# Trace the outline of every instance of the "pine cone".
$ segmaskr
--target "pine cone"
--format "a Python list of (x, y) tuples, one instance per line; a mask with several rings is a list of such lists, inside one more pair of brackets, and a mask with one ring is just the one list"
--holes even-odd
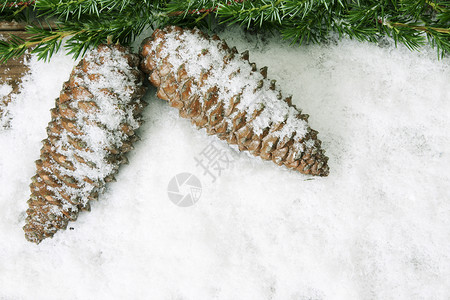
[(146, 104), (141, 99), (146, 90), (142, 84), (144, 76), (138, 68), (139, 60), (137, 55), (131, 54), (127, 48), (117, 45), (102, 45), (88, 53), (72, 71), (69, 81), (65, 82), (60, 96), (56, 101), (56, 107), (51, 110), (52, 119), (47, 128), (48, 137), (43, 142), (40, 159), (36, 161), (37, 173), (32, 179), (31, 187), (31, 195), (27, 212), (26, 224), (23, 228), (27, 240), (37, 243), (41, 242), (44, 238), (53, 236), (58, 229), (65, 229), (69, 221), (75, 221), (81, 210), (90, 210), (90, 200), (97, 200), (98, 196), (104, 189), (106, 183), (113, 180), (120, 164), (128, 162), (124, 154), (132, 149), (132, 143), (139, 139), (135, 134), (141, 122), (141, 112)]
[(248, 62), (248, 51), (243, 52), (239, 57), (236, 48), (230, 48), (216, 36), (210, 37), (196, 29), (189, 30), (171, 26), (161, 30), (157, 29), (150, 38), (143, 41), (141, 48), (141, 54), (144, 58), (140, 67), (149, 75), (149, 80), (158, 88), (157, 97), (169, 101), (171, 106), (178, 108), (182, 117), (190, 119), (198, 128), (206, 128), (208, 134), (214, 134), (231, 144), (237, 144), (241, 151), (247, 150), (254, 155), (298, 171), (305, 174), (327, 176), (329, 172), (328, 159), (321, 148), (321, 141), (317, 139), (318, 132), (310, 128), (307, 122), (309, 116), (300, 112), (291, 102), (291, 96), (284, 99), (275, 85), (275, 81), (267, 79), (267, 66), (257, 71), (256, 64)]

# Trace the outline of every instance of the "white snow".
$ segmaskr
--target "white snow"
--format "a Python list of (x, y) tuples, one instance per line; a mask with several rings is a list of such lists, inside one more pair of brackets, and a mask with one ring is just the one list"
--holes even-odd
[(4, 96), (5, 97), (12, 91), (12, 87), (10, 85), (6, 84), (0, 84), (0, 97), (3, 97), (1, 98), (0, 98), (1, 100)]
[[(10, 109), (13, 116), (11, 128), (0, 132), (0, 298), (15, 299), (283, 299), (450, 299), (450, 176), (448, 170), (450, 163), (450, 59), (437, 60), (435, 51), (426, 48), (420, 54), (390, 45), (380, 46), (345, 40), (337, 44), (291, 47), (275, 38), (263, 38), (246, 34), (234, 28), (219, 34), (231, 46), (236, 45), (239, 51), (250, 49), (250, 60), (269, 67), (268, 77), (276, 80), (284, 94), (293, 94), (293, 103), (309, 114), (311, 127), (317, 129), (329, 157), (330, 175), (324, 178), (308, 177), (241, 154), (214, 182), (196, 164), (194, 158), (213, 141), (228, 149), (224, 144), (196, 129), (164, 101), (157, 99), (152, 88), (146, 97), (150, 104), (144, 112), (145, 122), (138, 133), (143, 138), (129, 156), (130, 164), (124, 167), (89, 213), (83, 213), (63, 231), (37, 245), (27, 242), (22, 232), (29, 193), (28, 186), (35, 171), (34, 161), (39, 157), (40, 141), (46, 137), (46, 128), (54, 101), (75, 62), (59, 53), (47, 64), (32, 59), (22, 92)], [(193, 173), (200, 179), (203, 188), (200, 200), (195, 205), (185, 208), (174, 205), (168, 198), (167, 185), (174, 176), (183, 172)]]

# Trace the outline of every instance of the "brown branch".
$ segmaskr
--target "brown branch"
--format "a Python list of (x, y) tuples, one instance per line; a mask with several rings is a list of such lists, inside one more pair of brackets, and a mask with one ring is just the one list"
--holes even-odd
[(168, 16), (177, 16), (185, 14), (191, 15), (205, 13), (215, 12), (217, 9), (217, 7), (212, 7), (214, 8), (209, 8), (197, 9), (185, 11), (176, 11), (169, 14)]
[(3, 4), (4, 7), (21, 7), (23, 6), (25, 7), (36, 4), (35, 3), (35, 1), (22, 1), (18, 2), (12, 2)]
[(395, 22), (384, 21), (380, 19), (379, 18), (378, 23), (384, 25), (391, 27), (404, 27), (413, 29), (419, 31), (430, 33), (430, 31), (434, 31), (447, 34), (450, 34), (450, 28), (441, 28), (425, 26), (419, 26), (411, 25), (403, 23)]
[(0, 21), (0, 31), (24, 31), (28, 25), (35, 25), (40, 26), (44, 29), (48, 30), (52, 29), (56, 29), (58, 27), (56, 23), (50, 20), (51, 21), (41, 22), (40, 23), (36, 21), (30, 23), (24, 22), (11, 21), (11, 22), (4, 21)]
[(449, 34), (450, 32), (450, 28), (439, 28), (423, 26), (415, 26), (402, 23), (388, 23), (392, 26), (399, 27), (408, 27), (415, 30), (427, 32), (430, 32), (430, 30), (442, 33)]
[(447, 11), (445, 7), (439, 5), (430, 0), (428, 0), (424, 1), (436, 11), (439, 12), (445, 12)]

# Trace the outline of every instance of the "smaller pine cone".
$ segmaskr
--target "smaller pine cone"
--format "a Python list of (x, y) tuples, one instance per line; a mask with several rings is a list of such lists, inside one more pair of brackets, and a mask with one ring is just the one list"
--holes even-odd
[(249, 55), (247, 50), (239, 56), (236, 48), (230, 48), (216, 36), (210, 37), (195, 28), (191, 30), (170, 26), (161, 30), (157, 28), (152, 36), (144, 40), (141, 47), (142, 69), (150, 75), (149, 80), (158, 88), (157, 97), (166, 100), (180, 111), (180, 116), (190, 119), (197, 127), (206, 129), (208, 134), (213, 134), (231, 144), (236, 144), (241, 151), (246, 150), (254, 155), (298, 171), (305, 174), (327, 176), (329, 172), (328, 159), (321, 148), (321, 141), (317, 139), (318, 132), (309, 127), (307, 114), (302, 114), (291, 102), (291, 97), (283, 98), (274, 81), (267, 79), (267, 67), (263, 68), (258, 71), (255, 64), (248, 61)]
[(139, 69), (139, 57), (133, 54), (126, 48), (119, 45), (102, 45), (89, 52), (72, 71), (69, 81), (65, 82), (60, 96), (56, 101), (56, 107), (51, 110), (52, 119), (47, 128), (48, 137), (43, 142), (40, 159), (36, 161), (37, 173), (32, 179), (31, 187), (31, 196), (28, 202), (29, 206), (24, 230), (26, 239), (32, 242), (39, 243), (45, 238), (53, 236), (60, 229), (65, 229), (69, 221), (75, 221), (81, 210), (90, 210), (90, 201), (96, 200), (107, 182), (114, 180), (120, 164), (128, 162), (124, 154), (132, 149), (132, 143), (138, 139), (134, 132), (141, 124), (141, 112), (145, 105), (141, 99), (146, 90), (142, 84), (144, 76)]

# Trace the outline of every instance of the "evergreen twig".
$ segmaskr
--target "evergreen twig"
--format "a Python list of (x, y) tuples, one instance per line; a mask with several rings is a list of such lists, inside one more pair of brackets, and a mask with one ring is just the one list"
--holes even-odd
[(128, 44), (147, 26), (162, 26), (169, 24), (205, 27), (209, 26), (212, 17), (224, 24), (236, 24), (257, 30), (278, 30), (284, 38), (298, 44), (323, 42), (336, 32), (339, 38), (346, 36), (362, 41), (376, 42), (382, 37), (387, 36), (411, 49), (417, 49), (423, 45), (428, 44), (436, 48), (440, 57), (450, 53), (450, 1), (428, 0), (248, 0), (69, 0), (2, 1), (0, 5), (1, 13), (15, 17), (32, 8), (40, 18), (53, 18), (57, 20), (58, 28), (47, 32), (36, 26), (29, 27), (28, 32), (32, 34), (31, 38), (24, 40), (14, 36), (10, 42), (0, 42), (0, 61), (5, 61), (12, 57), (22, 54), (26, 49), (35, 46), (33, 52), (39, 53), (39, 58), (48, 59), (58, 49), (62, 39), (67, 38), (66, 46), (74, 56), (82, 55), (87, 49), (107, 40)]

